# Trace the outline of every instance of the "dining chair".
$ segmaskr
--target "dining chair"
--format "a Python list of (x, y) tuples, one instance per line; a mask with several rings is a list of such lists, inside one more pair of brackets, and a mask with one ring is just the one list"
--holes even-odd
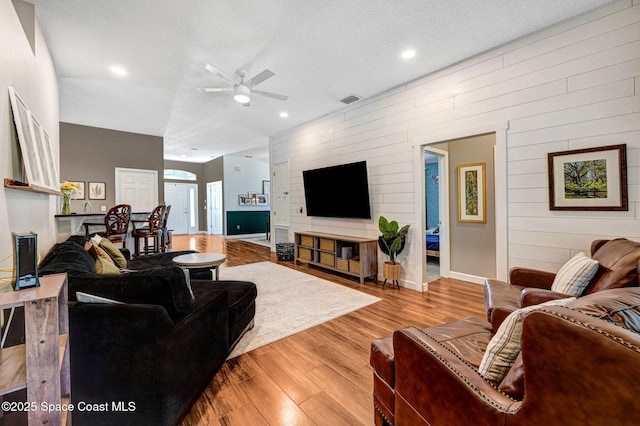
[[(128, 230), (131, 218), (131, 206), (127, 204), (119, 204), (110, 209), (105, 216), (103, 223), (93, 222), (87, 222), (83, 223), (85, 230), (85, 235), (89, 237), (96, 234), (108, 239), (112, 242), (117, 243), (122, 243), (125, 249)], [(105, 230), (91, 233), (89, 229), (92, 226), (104, 226)]]

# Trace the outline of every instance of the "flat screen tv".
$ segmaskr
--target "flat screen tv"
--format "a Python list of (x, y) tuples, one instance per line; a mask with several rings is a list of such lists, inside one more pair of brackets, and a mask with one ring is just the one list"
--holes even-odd
[(366, 161), (352, 163), (303, 171), (303, 179), (305, 195), (307, 216), (346, 218), (356, 218), (371, 219), (371, 212)]

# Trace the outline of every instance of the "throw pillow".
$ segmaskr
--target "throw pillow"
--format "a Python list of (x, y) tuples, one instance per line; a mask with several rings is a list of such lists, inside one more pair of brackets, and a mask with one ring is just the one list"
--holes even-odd
[(101, 258), (110, 263), (115, 265), (113, 260), (106, 251), (99, 246), (91, 242), (87, 242), (84, 247), (87, 252), (96, 260)]
[(556, 275), (550, 290), (571, 296), (580, 296), (593, 278), (598, 270), (599, 262), (586, 256), (584, 253), (580, 252), (568, 261), (560, 270)]
[(103, 249), (113, 260), (115, 265), (121, 268), (127, 268), (127, 261), (125, 257), (122, 253), (110, 240), (106, 238), (102, 238), (98, 246)]
[(116, 304), (123, 304), (123, 302), (118, 301), (111, 299), (86, 293), (80, 292), (76, 292), (76, 301), (84, 303), (98, 303), (107, 304), (111, 303)]
[(479, 372), (484, 378), (495, 382), (500, 383), (507, 373), (521, 350), (521, 339), (523, 320), (528, 313), (541, 307), (548, 306), (564, 306), (577, 298), (573, 297), (569, 298), (554, 300), (540, 304), (519, 309), (511, 313), (502, 323), (488, 345), (479, 368)]
[(96, 260), (96, 265), (95, 267), (96, 273), (104, 275), (119, 275), (121, 272), (119, 268), (113, 264), (113, 262), (111, 259), (107, 260), (101, 257)]

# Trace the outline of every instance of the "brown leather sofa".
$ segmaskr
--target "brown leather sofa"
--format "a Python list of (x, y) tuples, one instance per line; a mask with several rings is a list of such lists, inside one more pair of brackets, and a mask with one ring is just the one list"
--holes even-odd
[[(493, 325), (494, 332), (507, 316), (512, 312), (522, 307), (543, 303), (550, 300), (564, 298), (569, 296), (550, 290), (555, 277), (554, 273), (525, 268), (513, 268), (510, 272), (509, 283), (491, 279), (485, 281), (485, 305), (487, 318)], [(638, 273), (638, 266), (640, 259), (640, 243), (622, 238), (610, 240), (596, 240), (591, 243), (591, 257), (599, 262), (599, 269), (581, 296), (608, 289), (626, 287), (639, 286)]]
[(374, 409), (376, 425), (429, 425), (433, 426), (482, 425), (546, 425), (640, 425), (640, 379), (640, 288), (621, 288), (597, 292), (577, 299), (566, 307), (539, 307), (524, 318), (520, 358), (500, 384), (487, 381), (477, 371), (491, 335), (492, 324), (482, 319), (469, 317), (452, 323), (420, 330), (412, 327), (396, 331), (393, 336), (372, 341), (370, 362), (374, 370)]

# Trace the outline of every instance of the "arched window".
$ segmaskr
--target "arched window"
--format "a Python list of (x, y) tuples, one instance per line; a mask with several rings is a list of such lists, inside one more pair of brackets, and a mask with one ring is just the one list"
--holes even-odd
[(169, 169), (164, 169), (164, 179), (182, 180), (197, 181), (197, 174), (183, 170)]

